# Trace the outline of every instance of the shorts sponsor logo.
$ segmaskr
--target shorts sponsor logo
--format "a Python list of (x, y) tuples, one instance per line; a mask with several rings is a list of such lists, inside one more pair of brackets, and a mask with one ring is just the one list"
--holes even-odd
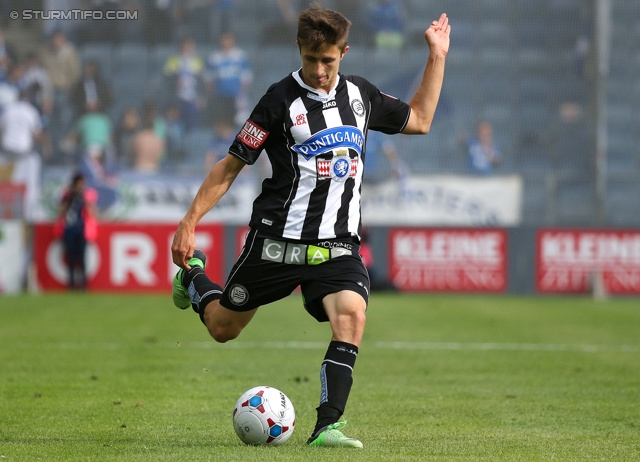
[(280, 263), (302, 265), (306, 264), (311, 265), (316, 265), (341, 256), (354, 254), (353, 250), (349, 247), (339, 245), (333, 246), (319, 245), (310, 245), (279, 241), (270, 239), (265, 239), (263, 245), (261, 259)]
[(249, 295), (247, 289), (243, 286), (239, 284), (235, 284), (230, 288), (229, 295), (230, 301), (237, 306), (241, 306), (245, 304), (249, 299)]
[(250, 120), (247, 120), (244, 125), (240, 132), (237, 136), (237, 139), (242, 142), (254, 149), (259, 149), (266, 140), (268, 136), (269, 132), (260, 127), (254, 123)]

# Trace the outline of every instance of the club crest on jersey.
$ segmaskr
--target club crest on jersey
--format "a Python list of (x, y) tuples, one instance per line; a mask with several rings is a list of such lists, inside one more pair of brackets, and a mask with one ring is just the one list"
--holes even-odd
[(347, 150), (338, 150), (336, 156), (329, 160), (327, 159), (317, 159), (317, 170), (318, 178), (323, 179), (331, 178), (333, 180), (340, 182), (344, 182), (347, 178), (356, 176), (358, 163), (358, 158), (352, 159), (347, 155)]
[(319, 155), (342, 148), (355, 150), (361, 156), (364, 143), (364, 137), (361, 131), (357, 127), (351, 126), (340, 126), (325, 129), (317, 133), (301, 143), (296, 144), (290, 148), (301, 155), (307, 160)]
[(350, 158), (345, 156), (335, 156), (332, 160), (330, 166), (330, 174), (332, 179), (341, 182), (343, 182), (349, 177), (351, 166)]
[(360, 99), (355, 99), (351, 101), (351, 107), (356, 116), (361, 117), (365, 116), (365, 107), (363, 103)]

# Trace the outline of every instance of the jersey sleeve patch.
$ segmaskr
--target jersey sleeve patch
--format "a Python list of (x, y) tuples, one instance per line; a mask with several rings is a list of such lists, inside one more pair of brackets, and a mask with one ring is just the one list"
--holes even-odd
[(259, 126), (251, 121), (252, 120), (247, 120), (241, 130), (237, 136), (238, 140), (249, 146), (253, 149), (259, 149), (267, 139), (269, 132)]

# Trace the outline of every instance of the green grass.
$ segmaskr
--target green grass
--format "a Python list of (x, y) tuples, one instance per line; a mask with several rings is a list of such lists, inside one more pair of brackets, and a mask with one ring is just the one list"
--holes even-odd
[[(303, 311), (298, 295), (261, 309), (240, 338), (222, 346), (211, 340), (195, 314), (172, 308), (169, 296), (82, 294), (0, 297), (0, 461), (62, 460), (193, 461), (201, 460), (250, 461), (264, 460), (283, 461), (341, 460), (350, 461), (442, 461), (475, 460), (531, 461), (640, 460), (640, 302), (630, 298), (596, 303), (588, 298), (528, 298), (467, 296), (373, 295), (368, 312), (368, 324), (354, 376), (354, 386), (345, 417), (350, 422), (345, 432), (364, 441), (364, 451), (309, 448), (304, 444), (313, 426), (319, 394), (318, 369), (330, 336), (328, 325), (317, 323)], [(245, 447), (236, 436), (231, 425), (231, 409), (242, 391), (262, 383), (282, 389), (296, 406), (297, 426), (291, 440), (281, 447)]]

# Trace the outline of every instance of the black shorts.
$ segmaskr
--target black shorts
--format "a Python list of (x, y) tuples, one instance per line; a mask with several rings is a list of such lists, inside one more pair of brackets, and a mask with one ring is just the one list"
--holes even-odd
[(252, 228), (247, 235), (243, 249), (232, 269), (222, 295), (221, 302), (222, 306), (234, 311), (244, 312), (284, 298), (300, 286), (303, 296), (305, 309), (317, 320), (321, 322), (329, 321), (321, 301), (326, 295), (344, 290), (351, 290), (361, 295), (368, 304), (370, 285), (368, 273), (358, 252), (359, 246), (349, 241), (333, 240), (326, 240), (309, 243), (270, 238)]

